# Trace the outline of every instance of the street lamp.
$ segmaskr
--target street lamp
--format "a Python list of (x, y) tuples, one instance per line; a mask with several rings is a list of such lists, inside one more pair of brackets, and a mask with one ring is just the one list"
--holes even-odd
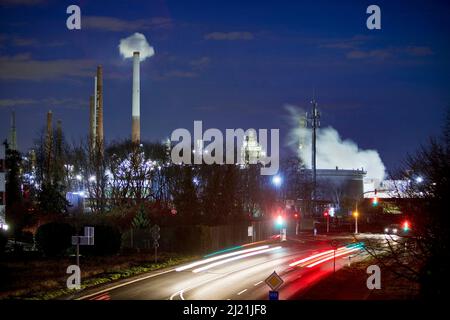
[(358, 234), (358, 219), (359, 213), (357, 210), (353, 212), (353, 215), (355, 219), (355, 234)]

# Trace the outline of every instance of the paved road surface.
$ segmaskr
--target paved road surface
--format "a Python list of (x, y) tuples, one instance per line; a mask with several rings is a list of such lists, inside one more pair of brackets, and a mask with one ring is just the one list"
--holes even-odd
[[(212, 255), (200, 260), (185, 264), (173, 269), (169, 269), (151, 274), (145, 279), (98, 291), (81, 297), (83, 299), (108, 300), (133, 300), (148, 299), (157, 300), (174, 299), (197, 300), (209, 299), (226, 300), (239, 300), (248, 299), (252, 300), (267, 299), (269, 288), (264, 281), (274, 270), (285, 280), (279, 291), (280, 299), (289, 299), (316, 282), (333, 272), (333, 251), (329, 239), (306, 237), (298, 239), (290, 239), (284, 242), (273, 241), (268, 243), (258, 243), (222, 253)], [(351, 238), (340, 238), (336, 254), (336, 270), (349, 263), (349, 255), (354, 262), (363, 251), (360, 247), (353, 245), (345, 246), (351, 242)]]

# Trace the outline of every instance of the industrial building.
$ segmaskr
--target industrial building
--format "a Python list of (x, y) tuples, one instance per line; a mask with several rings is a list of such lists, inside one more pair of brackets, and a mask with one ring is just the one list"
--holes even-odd
[(362, 198), (364, 191), (364, 183), (363, 183), (366, 172), (361, 169), (352, 170), (340, 169), (336, 167), (335, 169), (316, 169), (317, 179), (317, 200), (330, 200), (335, 201), (337, 197), (341, 198), (356, 199)]

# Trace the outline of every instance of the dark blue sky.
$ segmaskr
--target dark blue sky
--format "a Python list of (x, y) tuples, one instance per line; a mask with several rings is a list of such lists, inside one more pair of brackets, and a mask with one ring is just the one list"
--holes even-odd
[[(351, 139), (364, 149), (376, 149), (390, 170), (408, 153), (412, 152), (431, 135), (439, 134), (445, 109), (450, 103), (449, 4), (444, 1), (201, 1), (105, 1), (0, 0), (0, 138), (9, 136), (10, 110), (16, 110), (19, 148), (25, 152), (44, 124), (47, 110), (52, 109), (56, 118), (61, 119), (68, 139), (78, 140), (88, 132), (88, 100), (93, 90), (93, 78), (97, 63), (104, 66), (104, 99), (105, 135), (108, 140), (129, 138), (131, 129), (131, 61), (121, 59), (118, 48), (119, 40), (136, 32), (144, 33), (157, 54), (141, 64), (141, 139), (152, 140), (166, 138), (176, 128), (192, 128), (194, 120), (203, 120), (205, 128), (280, 128), (282, 141), (289, 130), (284, 105), (291, 104), (310, 109), (309, 103), (314, 89), (322, 114), (322, 125), (335, 127), (343, 137)], [(66, 7), (71, 4), (80, 5), (82, 31), (69, 31), (66, 27)], [(372, 3), (381, 7), (382, 29), (371, 31), (366, 28), (366, 9)]]

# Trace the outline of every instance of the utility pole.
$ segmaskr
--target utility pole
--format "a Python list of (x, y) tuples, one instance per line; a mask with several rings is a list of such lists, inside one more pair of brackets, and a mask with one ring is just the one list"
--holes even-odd
[(313, 212), (315, 216), (317, 213), (317, 208), (316, 204), (317, 196), (316, 188), (317, 184), (316, 167), (316, 144), (317, 130), (320, 126), (320, 114), (317, 108), (317, 103), (314, 98), (311, 102), (312, 106), (312, 113), (308, 118), (310, 125), (312, 129), (312, 160), (311, 164), (313, 180)]

